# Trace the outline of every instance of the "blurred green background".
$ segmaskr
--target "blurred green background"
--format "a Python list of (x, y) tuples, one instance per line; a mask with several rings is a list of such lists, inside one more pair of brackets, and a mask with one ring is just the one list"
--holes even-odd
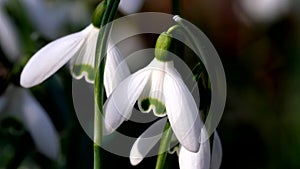
[[(221, 168), (241, 169), (274, 169), (278, 168), (295, 169), (300, 168), (300, 71), (300, 5), (299, 0), (182, 0), (181, 5), (182, 17), (197, 25), (209, 38), (218, 52), (223, 64), (227, 80), (227, 100), (225, 110), (221, 121), (217, 129), (222, 142), (223, 152), (223, 158)], [(83, 131), (78, 122), (72, 103), (72, 93), (71, 83), (72, 79), (66, 66), (44, 83), (30, 90), (49, 115), (59, 134), (61, 146), (60, 154), (57, 160), (50, 160), (36, 150), (30, 134), (22, 126), (21, 122), (12, 118), (1, 118), (0, 127), (0, 168), (17, 168), (20, 164), (24, 168), (92, 168), (93, 160), (92, 142)], [(45, 21), (46, 27), (53, 31), (43, 32), (43, 28), (36, 25), (28, 11), (22, 4), (22, 0), (2, 1), (0, 10), (6, 13), (15, 27), (18, 35), (21, 49), (20, 58), (11, 61), (2, 45), (0, 49), (1, 62), (0, 67), (1, 93), (5, 92), (7, 86), (12, 83), (18, 87), (19, 71), (18, 66), (23, 64), (25, 58), (35, 53), (38, 49), (57, 38), (80, 30), (90, 23), (92, 12), (99, 1), (91, 0), (86, 1), (56, 0), (42, 0), (49, 7), (49, 11), (42, 11), (41, 16), (46, 13), (49, 17), (58, 11), (67, 11), (54, 20), (63, 20), (58, 23)], [(154, 168), (156, 157), (145, 159), (141, 164), (135, 167), (130, 166), (129, 159), (104, 152), (104, 168), (115, 168), (119, 166), (123, 168)], [(138, 12), (158, 12), (171, 13), (171, 1), (145, 0)], [(178, 168), (177, 155), (169, 155), (169, 168)], [(118, 16), (122, 16), (127, 13), (119, 12)], [(48, 28), (55, 24), (59, 28)]]

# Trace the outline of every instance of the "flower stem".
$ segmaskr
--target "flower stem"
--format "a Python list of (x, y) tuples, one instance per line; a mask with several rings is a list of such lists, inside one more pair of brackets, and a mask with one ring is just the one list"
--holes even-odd
[(98, 35), (96, 53), (96, 62), (95, 64), (96, 72), (94, 90), (94, 101), (95, 105), (94, 110), (94, 169), (100, 169), (102, 164), (101, 159), (101, 147), (100, 149), (103, 134), (102, 131), (103, 126), (102, 122), (102, 118), (104, 95), (104, 89), (103, 89), (105, 61), (107, 40), (108, 34), (110, 27), (106, 26), (107, 24), (113, 20), (116, 14), (118, 5), (119, 5), (119, 0), (109, 0), (108, 5), (105, 11), (103, 18), (102, 18), (100, 30)]
[(167, 155), (167, 151), (169, 148), (173, 132), (171, 128), (170, 129), (170, 125), (169, 121), (167, 121), (164, 130), (164, 132), (161, 139), (158, 155), (155, 169), (163, 169), (166, 159)]

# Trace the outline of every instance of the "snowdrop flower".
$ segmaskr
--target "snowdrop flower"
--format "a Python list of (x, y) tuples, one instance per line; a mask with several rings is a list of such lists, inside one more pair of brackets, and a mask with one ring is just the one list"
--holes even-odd
[[(98, 34), (99, 32), (98, 23), (93, 22), (93, 24), (91, 24), (83, 30), (79, 32), (60, 38), (50, 43), (41, 49), (36, 53), (32, 57), (28, 62), (24, 68), (21, 74), (20, 84), (24, 87), (31, 87), (39, 84), (45, 80), (53, 74), (65, 64), (70, 60), (70, 67), (72, 76), (77, 79), (85, 78), (86, 82), (93, 83), (95, 74), (94, 70), (95, 54)], [(107, 57), (104, 80), (104, 84), (107, 88), (107, 96), (112, 92), (117, 83), (113, 83), (111, 77), (113, 77), (114, 70), (117, 66), (122, 60), (121, 52), (113, 45), (110, 42), (108, 45)], [(97, 8), (99, 16), (97, 16), (97, 22), (104, 11), (106, 6), (101, 6), (102, 2)], [(124, 76), (130, 74), (129, 69), (125, 64), (122, 70)], [(122, 77), (117, 77), (118, 79), (122, 80)]]
[(11, 85), (8, 88), (5, 94), (0, 97), (0, 117), (7, 116), (12, 116), (20, 120), (31, 135), (36, 146), (39, 151), (50, 159), (55, 160), (58, 158), (60, 145), (59, 143), (58, 134), (48, 115), (39, 103), (33, 97), (28, 90), (20, 88), (15, 87)]
[[(202, 141), (199, 150), (196, 152), (192, 152), (186, 149), (184, 146), (180, 146), (179, 151), (177, 151), (179, 158), (179, 165), (181, 169), (217, 169), (220, 167), (222, 156), (222, 149), (220, 139), (216, 131), (213, 140), (212, 151), (211, 151), (209, 139)], [(161, 138), (164, 127), (166, 123), (166, 119), (164, 118), (151, 125), (146, 131), (145, 130), (142, 134), (135, 142), (131, 150), (130, 155), (130, 161), (133, 166), (138, 165), (146, 156), (150, 151), (157, 143)], [(204, 134), (208, 134), (205, 132), (201, 132), (202, 137), (200, 138), (205, 138)], [(206, 130), (201, 130), (204, 131)]]
[(166, 49), (168, 49), (170, 44), (171, 38), (166, 33), (162, 33), (157, 41), (155, 52), (155, 57), (151, 63), (146, 67), (129, 76), (118, 85), (106, 102), (104, 106), (104, 134), (109, 134), (116, 130), (121, 124), (125, 120), (129, 119), (134, 105), (137, 100), (139, 108), (143, 113), (149, 113), (152, 109), (156, 116), (162, 117), (167, 115), (174, 133), (181, 144), (190, 151), (197, 152), (200, 146), (199, 139), (202, 126), (201, 124), (197, 106), (192, 95), (174, 66), (173, 61), (169, 59)]
[(6, 1), (0, 1), (0, 41), (0, 45), (4, 53), (13, 60), (16, 60), (20, 54), (21, 52), (16, 29), (12, 23), (10, 19), (6, 14), (3, 9), (3, 6)]
[(21, 77), (20, 82), (23, 87), (31, 87), (39, 84), (45, 80), (53, 74), (71, 59), (72, 59), (71, 70), (74, 77), (78, 79), (84, 77), (87, 81), (92, 83), (94, 78), (94, 73), (93, 68), (97, 37), (99, 29), (91, 24), (88, 27), (81, 31), (58, 39), (50, 43), (41, 49), (36, 53), (32, 57), (28, 62), (21, 73)]

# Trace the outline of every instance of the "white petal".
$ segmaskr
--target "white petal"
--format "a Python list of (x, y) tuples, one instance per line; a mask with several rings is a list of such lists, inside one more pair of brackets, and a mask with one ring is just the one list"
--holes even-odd
[(18, 39), (15, 27), (13, 26), (8, 17), (4, 12), (3, 14), (3, 10), (0, 6), (0, 44), (2, 48), (2, 49), (10, 60), (11, 61), (13, 62), (16, 61), (21, 52), (20, 50), (21, 50)]
[(86, 29), (80, 32), (69, 35), (56, 40), (50, 43), (41, 49), (34, 55), (32, 57), (28, 62), (21, 73), (21, 77), (20, 82), (23, 87), (31, 87), (36, 85), (42, 82), (54, 73), (61, 67), (77, 53), (82, 46), (85, 37), (90, 28), (88, 26)]
[(125, 14), (130, 14), (138, 12), (142, 6), (144, 2), (144, 0), (122, 0), (121, 2), (120, 0), (119, 9), (120, 11)]
[(151, 125), (147, 130), (143, 132), (141, 136), (137, 139), (132, 147), (130, 154), (130, 163), (135, 166), (136, 165), (140, 163), (143, 159), (155, 145), (161, 138), (166, 122), (167, 118), (163, 118)]
[(166, 109), (169, 120), (174, 133), (179, 141), (184, 147), (190, 151), (197, 152), (199, 148), (200, 136), (200, 131), (203, 125), (202, 121), (200, 119), (197, 106), (195, 102), (193, 97), (185, 84), (179, 74), (175, 69), (173, 63), (169, 63), (166, 68), (166, 72), (164, 84), (164, 92)]
[(18, 110), (7, 112), (12, 113), (20, 119), (24, 124), (27, 129), (31, 135), (38, 150), (42, 153), (48, 157), (53, 160), (57, 159), (59, 154), (59, 144), (58, 135), (50, 119), (43, 108), (41, 106), (31, 95), (26, 89), (14, 88), (14, 92), (13, 97), (11, 101), (13, 101), (10, 106), (18, 107)]
[[(189, 151), (182, 146), (180, 149), (179, 156), (179, 163), (180, 169), (209, 169), (210, 165), (210, 145), (209, 140), (207, 140), (203, 143), (201, 143), (200, 147), (198, 152), (194, 153), (194, 152)], [(206, 132), (205, 134), (207, 134)]]
[(114, 91), (110, 97), (109, 97), (104, 106), (104, 133), (105, 135), (110, 134), (118, 128), (124, 120), (126, 120), (130, 117), (132, 110), (133, 107), (136, 101), (140, 95), (145, 86), (148, 81), (151, 71), (147, 69), (143, 69), (128, 77), (123, 81), (118, 86)]
[(214, 135), (212, 151), (211, 168), (212, 169), (219, 169), (221, 165), (223, 152), (222, 151), (222, 147), (219, 135), (215, 131)]
[(71, 63), (71, 72), (72, 76), (76, 79), (80, 79), (84, 77), (87, 82), (92, 83), (94, 82), (95, 73), (94, 68), (95, 57), (96, 47), (99, 30), (99, 29), (90, 24), (85, 30), (86, 34), (84, 42), (82, 46), (76, 55), (72, 58)]
[(130, 71), (127, 64), (125, 60), (123, 62), (122, 59), (123, 59), (121, 54), (119, 50), (116, 46), (112, 46), (111, 42), (110, 44), (109, 42), (107, 54), (105, 67), (104, 74), (104, 84), (107, 97), (109, 97), (112, 92), (117, 86), (119, 84), (127, 77), (130, 75)]

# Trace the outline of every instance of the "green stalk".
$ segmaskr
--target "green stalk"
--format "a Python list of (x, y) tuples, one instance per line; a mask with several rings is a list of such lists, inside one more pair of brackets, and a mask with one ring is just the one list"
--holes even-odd
[(96, 53), (96, 57), (95, 70), (96, 72), (94, 90), (94, 101), (95, 105), (94, 110), (94, 169), (101, 169), (101, 163), (102, 165), (101, 158), (101, 150), (100, 146), (102, 141), (103, 130), (102, 132), (103, 127), (102, 120), (103, 105), (104, 99), (104, 89), (103, 89), (105, 61), (107, 40), (108, 34), (110, 27), (106, 26), (109, 22), (113, 20), (115, 15), (117, 11), (117, 8), (119, 4), (119, 0), (109, 0), (108, 5), (105, 11), (101, 24), (100, 30), (98, 35)]
[(164, 132), (161, 139), (158, 155), (155, 169), (163, 169), (164, 167), (167, 155), (167, 154), (170, 144), (173, 132), (170, 126), (169, 120), (168, 122), (167, 120), (164, 130)]

